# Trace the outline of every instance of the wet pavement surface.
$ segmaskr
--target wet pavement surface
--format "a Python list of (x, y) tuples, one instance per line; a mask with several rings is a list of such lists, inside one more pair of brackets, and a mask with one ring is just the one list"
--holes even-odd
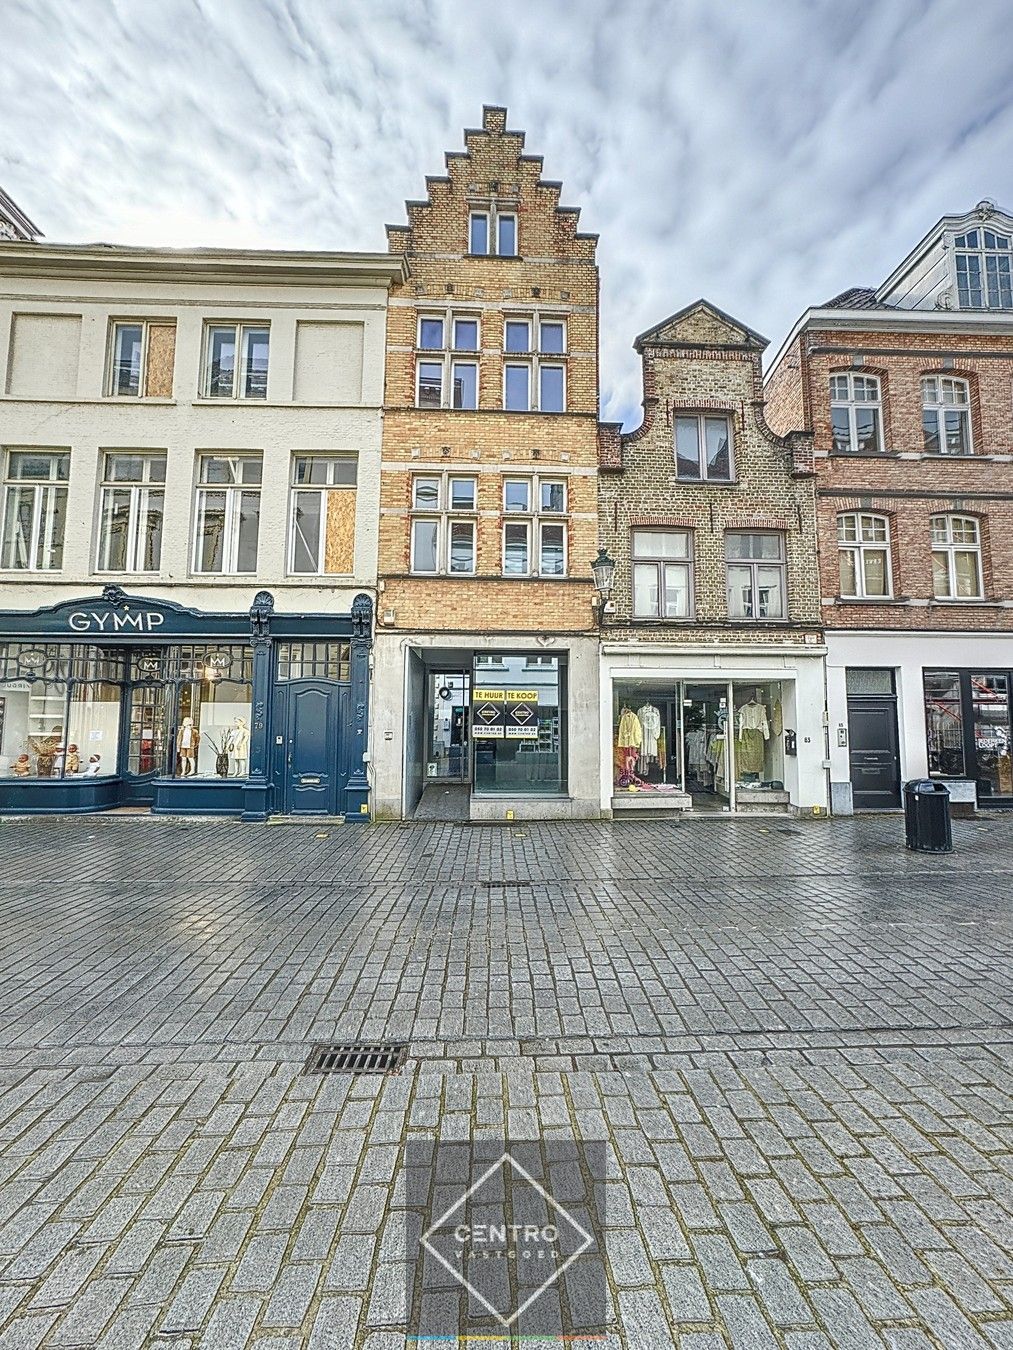
[[(504, 1328), (427, 1265), (418, 1241), (428, 1209), (405, 1177), (420, 1147), (537, 1140), (554, 1150), (593, 1140), (602, 1176), (586, 1177), (597, 1246), (586, 1276), (600, 1287), (607, 1347), (885, 1347), (1011, 1350), (1013, 1334), (1013, 818), (954, 823), (955, 852), (943, 858), (905, 853), (900, 819), (536, 825), (303, 826), (121, 817), (0, 822), (0, 1347), (320, 1347), (400, 1350), (423, 1327), (492, 1337)], [(315, 1042), (407, 1041), (405, 1067), (391, 1076), (306, 1075), (303, 1064)], [(571, 1270), (542, 1301), (566, 1328), (580, 1293)], [(453, 1193), (436, 1169), (426, 1203)]]

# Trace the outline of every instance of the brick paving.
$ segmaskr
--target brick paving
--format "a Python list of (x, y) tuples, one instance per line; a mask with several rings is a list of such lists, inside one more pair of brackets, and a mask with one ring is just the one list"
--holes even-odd
[[(398, 1176), (406, 1140), (517, 1138), (607, 1141), (609, 1347), (833, 1347), (1013, 1348), (1013, 820), (955, 823), (955, 854), (938, 858), (906, 854), (896, 817), (805, 824), (753, 821), (563, 825), (314, 827), (120, 818), (12, 821), (0, 825), (0, 1283), (0, 1347), (315, 1347), (393, 1350), (406, 1344), (403, 1265), (414, 1220)], [(311, 1043), (336, 1039), (408, 1039), (412, 1055), (403, 1074), (385, 1078), (307, 1077), (301, 1069)]]

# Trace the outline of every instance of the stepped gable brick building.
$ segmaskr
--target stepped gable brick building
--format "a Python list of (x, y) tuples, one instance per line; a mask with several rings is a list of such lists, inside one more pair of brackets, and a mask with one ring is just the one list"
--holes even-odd
[(381, 504), (374, 769), (378, 810), (395, 817), (434, 811), (465, 817), (582, 815), (597, 811), (597, 749), (594, 737), (572, 735), (571, 713), (597, 704), (597, 639), (593, 627), (591, 563), (597, 550), (598, 294), (595, 236), (579, 231), (577, 209), (561, 204), (560, 184), (543, 178), (541, 158), (524, 152), (524, 133), (508, 128), (506, 109), (486, 107), (480, 128), (465, 131), (465, 150), (447, 154), (445, 174), (426, 179), (426, 198), (407, 203), (407, 224), (388, 226), (389, 249), (406, 260), (408, 278), (392, 289), (388, 323)]

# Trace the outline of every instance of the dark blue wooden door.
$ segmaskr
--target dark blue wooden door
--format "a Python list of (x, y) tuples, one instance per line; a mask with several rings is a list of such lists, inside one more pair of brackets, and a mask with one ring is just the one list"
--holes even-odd
[(341, 761), (339, 742), (339, 688), (333, 682), (306, 680), (287, 684), (287, 719), (285, 785), (285, 809), (286, 813), (335, 814)]

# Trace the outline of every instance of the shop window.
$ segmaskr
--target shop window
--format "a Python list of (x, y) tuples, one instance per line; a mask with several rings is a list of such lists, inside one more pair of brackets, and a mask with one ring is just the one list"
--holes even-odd
[(175, 324), (162, 321), (114, 322), (112, 329), (107, 390), (111, 396), (172, 398), (176, 331)]
[(4, 497), (3, 532), (0, 566), (6, 569), (32, 571), (58, 571), (62, 568), (70, 458), (69, 452), (40, 452), (24, 450), (8, 452)]
[(269, 329), (266, 325), (232, 324), (212, 324), (207, 326), (205, 336), (204, 374), (201, 393), (205, 398), (266, 400), (269, 356)]
[(122, 689), (123, 655), (79, 644), (20, 644), (0, 647), (0, 774), (14, 778), (81, 779), (116, 774)]
[(96, 569), (100, 571), (131, 572), (155, 572), (159, 571), (164, 512), (165, 454), (115, 452), (104, 455), (100, 505), (100, 523)]
[(923, 440), (925, 452), (932, 454), (965, 455), (972, 453), (969, 386), (966, 380), (936, 375), (924, 377), (921, 382), (923, 411)]
[(983, 598), (980, 532), (977, 520), (972, 517), (956, 515), (938, 515), (931, 518), (933, 596), (937, 599), (961, 600)]
[(684, 619), (691, 616), (693, 603), (693, 541), (691, 531), (634, 530), (631, 540), (633, 594), (633, 613), (636, 618)]
[(411, 521), (410, 566), (412, 573), (423, 575), (474, 575), (477, 566), (476, 539), (477, 478), (448, 475), (415, 475), (412, 485), (413, 516)]
[(728, 482), (733, 478), (731, 444), (731, 422), (728, 416), (680, 414), (675, 417), (675, 446), (678, 478), (696, 481), (701, 480)]
[(887, 517), (867, 513), (851, 512), (838, 515), (838, 535), (841, 596), (851, 598), (885, 598), (891, 596), (890, 533)]
[(346, 641), (328, 641), (324, 642), (283, 642), (278, 645), (278, 680), (283, 681), (314, 678), (341, 681), (348, 681), (350, 677), (350, 643)]
[(830, 394), (833, 449), (836, 453), (874, 453), (883, 452), (881, 387), (878, 377), (849, 373), (834, 374), (830, 380)]
[(256, 571), (259, 528), (262, 457), (258, 455), (220, 455), (200, 455), (194, 543), (194, 572), (228, 575), (252, 574)]
[(289, 552), (289, 572), (302, 575), (350, 575), (354, 571), (357, 459), (353, 456), (312, 456), (294, 456), (290, 502)]
[(964, 737), (960, 674), (955, 671), (925, 670), (923, 674), (925, 711), (929, 772), (932, 776), (965, 776)]
[(566, 669), (558, 658), (551, 657), (535, 666), (526, 655), (506, 655), (476, 659), (472, 678), (471, 723), (474, 752), (474, 786), (477, 793), (520, 795), (566, 792)]
[(1010, 237), (992, 230), (975, 228), (955, 237), (954, 242), (958, 304), (961, 309), (1013, 309), (1013, 248)]
[(787, 615), (784, 545), (783, 535), (771, 532), (730, 532), (725, 535), (728, 612), (729, 619), (782, 620)]

